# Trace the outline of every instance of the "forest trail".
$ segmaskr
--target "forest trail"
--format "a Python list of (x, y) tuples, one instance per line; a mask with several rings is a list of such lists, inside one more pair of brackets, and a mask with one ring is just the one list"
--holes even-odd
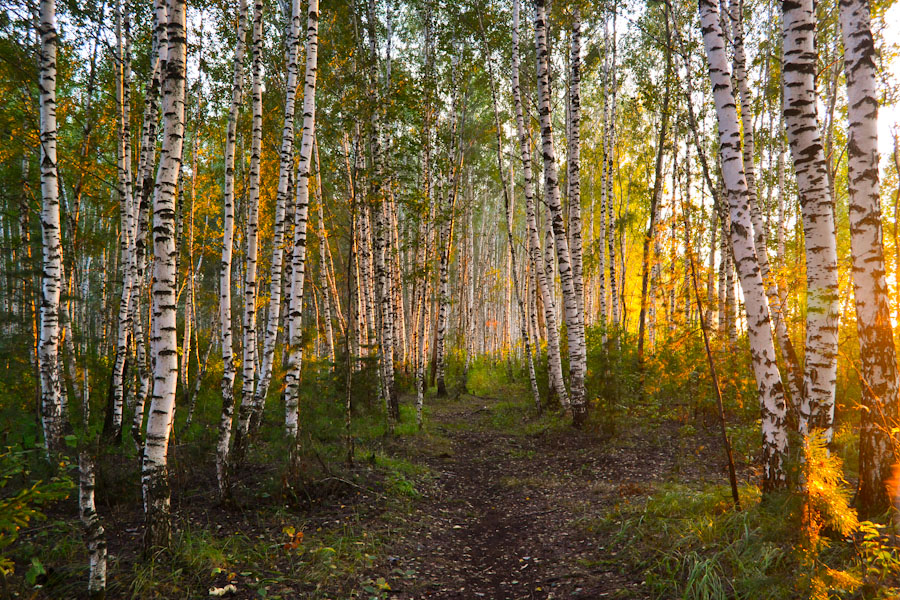
[(595, 527), (620, 502), (641, 502), (652, 490), (651, 483), (664, 481), (678, 469), (677, 428), (650, 439), (604, 439), (595, 434), (546, 427), (535, 431), (497, 427), (498, 401), (465, 396), (456, 401), (436, 405), (432, 411), (431, 426), (450, 439), (451, 449), (426, 459), (434, 478), (413, 511), (399, 541), (387, 549), (392, 573), (415, 573), (406, 580), (392, 580), (390, 598), (404, 599), (423, 598), (457, 599), (646, 598), (651, 596), (642, 587), (643, 573), (630, 571), (618, 558), (609, 527)]

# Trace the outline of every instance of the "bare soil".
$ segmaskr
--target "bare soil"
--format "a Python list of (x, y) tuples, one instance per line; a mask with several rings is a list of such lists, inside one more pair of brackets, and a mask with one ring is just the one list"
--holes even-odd
[[(424, 458), (434, 476), (395, 544), (388, 549), (388, 562), (380, 571), (409, 575), (387, 579), (392, 588), (388, 599), (452, 599), (651, 598), (643, 586), (644, 574), (618, 559), (613, 528), (594, 526), (620, 503), (641, 502), (651, 493), (653, 484), (671, 480), (702, 480), (722, 470), (714, 457), (692, 456), (684, 462), (684, 443), (677, 423), (665, 422), (650, 430), (623, 432), (613, 438), (569, 428), (544, 428), (532, 433), (503, 432), (491, 427), (491, 400), (463, 396), (460, 400), (435, 407), (431, 423), (451, 439), (451, 451)], [(692, 440), (689, 444), (703, 452), (709, 447)], [(711, 473), (700, 468), (707, 457)]]

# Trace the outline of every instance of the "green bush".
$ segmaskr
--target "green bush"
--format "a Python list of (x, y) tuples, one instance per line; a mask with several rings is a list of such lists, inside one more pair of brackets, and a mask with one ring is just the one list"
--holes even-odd
[[(27, 452), (13, 448), (8, 448), (0, 454), (0, 532), (0, 573), (4, 578), (14, 572), (14, 562), (9, 553), (10, 547), (17, 539), (21, 530), (34, 521), (46, 518), (41, 509), (51, 503), (67, 498), (74, 485), (70, 477), (65, 474), (67, 463), (59, 462), (60, 475), (53, 476), (46, 480), (32, 480), (32, 473), (29, 468)], [(42, 568), (39, 561), (32, 564), (32, 573)]]

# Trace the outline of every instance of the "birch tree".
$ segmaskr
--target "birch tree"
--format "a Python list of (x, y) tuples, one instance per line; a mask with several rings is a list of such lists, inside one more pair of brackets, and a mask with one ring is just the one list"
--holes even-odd
[(318, 143), (317, 138), (314, 142), (315, 164), (315, 194), (319, 224), (319, 259), (320, 283), (323, 299), (323, 321), (325, 333), (327, 357), (333, 368), (335, 361), (335, 345), (332, 321), (332, 289), (328, 274), (328, 258), (330, 254), (328, 243), (328, 231), (325, 223), (323, 193), (322, 189)]
[[(639, 320), (638, 349), (638, 357), (643, 369), (644, 351), (644, 337), (648, 315), (650, 320), (649, 340), (651, 347), (654, 343), (655, 307), (655, 283), (658, 279), (658, 269), (656, 265), (656, 258), (659, 253), (657, 234), (658, 219), (663, 187), (663, 163), (670, 112), (669, 108), (671, 88), (671, 51), (668, 45), (671, 39), (670, 26), (669, 5), (666, 4), (664, 13), (666, 37), (664, 84), (665, 89), (660, 110), (660, 122), (658, 134), (654, 172), (654, 182), (651, 199), (649, 224), (643, 242), (641, 288), (641, 302)], [(653, 247), (653, 264), (651, 267), (651, 243)], [(649, 285), (649, 308), (648, 305), (648, 283)]]
[[(616, 147), (617, 81), (617, 66), (616, 61), (617, 41), (616, 30), (617, 10), (615, 1), (612, 8), (612, 29), (607, 59), (608, 65), (607, 79), (609, 83), (608, 91), (609, 95), (609, 115), (607, 121), (607, 127), (604, 133), (606, 152), (604, 153), (606, 178), (605, 185), (607, 233), (606, 238), (608, 249), (609, 277), (611, 312), (613, 327), (621, 327), (620, 311), (619, 288), (617, 280), (616, 257), (616, 217), (614, 207), (615, 200), (613, 172), (615, 161)], [(624, 282), (624, 268), (622, 274)], [(617, 345), (619, 339), (617, 335)]]
[(450, 300), (450, 287), (449, 280), (458, 179), (461, 166), (462, 154), (459, 147), (460, 109), (459, 86), (458, 76), (459, 46), (452, 57), (450, 145), (446, 179), (446, 189), (438, 192), (440, 205), (439, 250), (440, 255), (439, 272), (438, 304), (434, 356), (436, 382), (438, 396), (446, 396), (445, 371), (445, 344), (449, 320)]
[[(512, 232), (513, 226), (513, 210), (510, 191), (503, 162), (503, 139), (499, 108), (491, 57), (487, 56), (487, 60), (497, 141), (497, 162), (503, 192), (507, 239), (511, 266), (510, 271), (515, 298), (519, 313), (520, 336), (523, 340), (530, 387), (536, 410), (541, 411), (541, 401), (536, 377), (530, 340), (527, 329), (528, 322), (522, 288), (520, 286), (516, 258), (515, 245)], [(578, 51), (578, 43), (572, 42), (573, 60)], [(577, 155), (577, 150), (570, 149), (570, 160)], [(577, 66), (572, 66), (573, 77), (577, 77)], [(576, 25), (573, 25), (573, 33), (580, 24), (576, 15)], [(479, 22), (484, 37), (483, 25), (479, 14)], [(577, 97), (577, 91), (572, 91), (573, 98)], [(485, 38), (485, 51), (489, 49)], [(573, 126), (577, 121), (577, 117), (573, 117)], [(570, 177), (573, 170), (570, 166)]]
[(735, 261), (744, 295), (752, 362), (759, 396), (762, 418), (764, 489), (769, 490), (783, 486), (785, 481), (784, 456), (787, 450), (783, 385), (776, 361), (767, 300), (751, 237), (752, 226), (749, 213), (747, 185), (743, 171), (743, 160), (740, 142), (740, 131), (730, 73), (717, 7), (713, 0), (702, 0), (699, 5), (700, 22), (713, 90), (718, 125), (722, 171), (731, 220), (730, 234)]
[(571, 264), (571, 260), (560, 200), (560, 194), (550, 112), (549, 63), (547, 37), (546, 10), (544, 0), (535, 0), (535, 39), (537, 58), (538, 102), (544, 164), (544, 193), (555, 243), (557, 261), (563, 293), (569, 347), (571, 404), (575, 426), (581, 426), (587, 418), (587, 405), (585, 396), (584, 379), (586, 368), (586, 355), (583, 314), (580, 315)]
[(584, 326), (584, 294), (582, 247), (582, 232), (580, 170), (581, 84), (581, 17), (580, 8), (572, 8), (569, 56), (569, 87), (568, 91), (569, 117), (567, 143), (567, 177), (569, 212), (569, 237), (571, 241), (571, 251), (573, 286), (575, 291), (582, 330)]
[[(105, 598), (107, 575), (107, 547), (105, 532), (96, 509), (95, 492), (96, 482), (94, 458), (86, 443), (79, 451), (78, 458), (79, 484), (79, 514), (84, 530), (85, 543), (88, 549), (89, 559), (88, 591), (91, 598)], [(89, 373), (86, 367), (83, 372), (84, 377), (82, 403), (82, 425), (84, 434), (88, 435), (90, 430)]]
[(171, 533), (170, 510), (170, 495), (167, 468), (168, 445), (174, 411), (178, 369), (176, 324), (175, 217), (175, 194), (182, 157), (184, 130), (184, 105), (186, 56), (185, 0), (168, 0), (167, 38), (168, 42), (167, 60), (163, 67), (163, 111), (164, 119), (162, 148), (154, 193), (154, 216), (153, 239), (154, 246), (153, 283), (151, 290), (153, 325), (150, 338), (151, 359), (153, 366), (153, 382), (142, 466), (142, 487), (146, 520), (145, 543), (147, 547), (167, 546)]
[(237, 122), (243, 94), (243, 75), (247, 18), (247, 0), (240, 0), (238, 10), (238, 26), (233, 68), (233, 81), (224, 152), (224, 165), (225, 175), (223, 201), (224, 208), (222, 253), (219, 282), (219, 313), (223, 367), (221, 387), (223, 400), (216, 455), (216, 468), (220, 496), (228, 495), (227, 467), (230, 445), (234, 404), (235, 364), (233, 354), (231, 279), (235, 215), (234, 204), (234, 170)]
[(291, 175), (294, 163), (294, 135), (295, 101), (299, 75), (298, 61), (301, 9), (299, 0), (292, 0), (291, 11), (285, 37), (287, 62), (286, 90), (279, 164), (279, 171), (274, 218), (268, 311), (261, 366), (252, 404), (242, 403), (239, 424), (241, 435), (246, 436), (250, 428), (251, 417), (257, 422), (264, 405), (273, 373), (275, 350), (282, 300), (281, 296), (285, 222)]
[(389, 421), (399, 421), (399, 405), (394, 380), (394, 321), (389, 268), (390, 270), (389, 211), (389, 207), (385, 197), (383, 184), (384, 168), (381, 146), (381, 112), (379, 101), (377, 76), (378, 66), (375, 7), (374, 0), (368, 0), (368, 27), (369, 47), (372, 63), (369, 85), (369, 97), (372, 108), (372, 121), (370, 127), (370, 144), (375, 171), (372, 181), (371, 208), (374, 219), (374, 268), (376, 283), (376, 300), (379, 311), (380, 334), (379, 355), (381, 374), (381, 388)]
[(57, 167), (56, 68), (57, 50), (56, 5), (54, 0), (41, 0), (39, 7), (40, 69), (39, 85), (41, 160), (40, 176), (41, 182), (42, 271), (41, 290), (39, 356), (41, 391), (41, 417), (45, 445), (48, 453), (60, 450), (63, 419), (58, 365), (59, 347), (59, 310), (62, 281), (62, 250), (60, 232), (59, 182)]
[[(200, 115), (200, 93), (197, 94), (193, 124), (194, 130), (191, 143), (191, 166), (190, 205), (188, 222), (187, 249), (188, 269), (187, 269), (184, 316), (184, 326), (180, 378), (183, 396), (187, 398), (192, 349), (191, 345), (196, 308), (195, 293), (194, 243), (195, 209), (197, 205), (197, 187), (198, 169), (197, 162), (198, 138), (197, 131), (199, 127)], [(198, 54), (202, 55), (203, 28), (201, 22)], [(199, 353), (199, 347), (195, 350)]]
[(251, 155), (248, 194), (248, 210), (245, 240), (245, 258), (243, 318), (242, 371), (242, 389), (239, 413), (239, 425), (235, 433), (234, 447), (239, 461), (245, 444), (246, 433), (241, 422), (241, 411), (246, 416), (253, 403), (257, 370), (257, 285), (258, 229), (260, 190), (260, 168), (262, 137), (262, 31), (263, 9), (262, 0), (255, 0), (252, 25), (252, 116)]
[(432, 207), (432, 132), (432, 93), (435, 50), (434, 46), (432, 5), (429, 1), (423, 14), (424, 22), (424, 73), (423, 82), (424, 92), (422, 134), (422, 162), (423, 206), (420, 210), (420, 215), (416, 247), (416, 269), (419, 274), (415, 307), (416, 312), (415, 323), (415, 364), (416, 414), (417, 426), (421, 430), (423, 426), (423, 409), (425, 390), (425, 369), (427, 345), (426, 335), (427, 301), (429, 294), (429, 280), (428, 258), (430, 251), (430, 236), (429, 217)]
[(122, 276), (122, 287), (118, 313), (116, 352), (112, 378), (112, 402), (104, 429), (109, 436), (118, 438), (121, 432), (125, 400), (124, 395), (124, 376), (130, 338), (132, 334), (134, 313), (132, 309), (133, 289), (135, 282), (135, 237), (136, 209), (134, 205), (131, 164), (130, 101), (131, 57), (129, 35), (124, 26), (122, 4), (119, 0), (116, 5), (116, 96), (118, 112), (117, 117), (117, 182), (120, 205), (120, 264)]
[(731, 22), (733, 53), (734, 77), (738, 91), (742, 132), (743, 162), (748, 191), (748, 200), (753, 231), (754, 244), (770, 308), (770, 316), (776, 339), (787, 368), (787, 382), (791, 397), (796, 403), (802, 396), (802, 377), (796, 354), (785, 324), (775, 282), (772, 277), (766, 242), (766, 232), (762, 217), (757, 190), (755, 162), (755, 137), (753, 119), (752, 99), (747, 79), (743, 24), (743, 0), (730, 0), (729, 14)]
[(315, 130), (315, 100), (317, 69), (318, 34), (318, 0), (310, 0), (308, 5), (307, 22), (306, 66), (303, 105), (303, 124), (296, 180), (295, 230), (292, 251), (292, 273), (289, 321), (288, 369), (285, 378), (285, 431), (290, 440), (295, 440), (299, 430), (299, 385), (302, 354), (302, 311), (306, 256), (306, 232), (308, 217), (310, 164)]
[(799, 429), (804, 436), (813, 428), (824, 430), (827, 441), (831, 442), (836, 387), (839, 311), (837, 256), (833, 202), (816, 113), (816, 52), (815, 48), (816, 16), (813, 0), (783, 3), (784, 89), (785, 101), (784, 113), (788, 139), (797, 177), (806, 247), (807, 298), (807, 326), (803, 391), (800, 404)]
[(145, 275), (147, 263), (147, 237), (149, 226), (149, 213), (155, 165), (159, 112), (159, 99), (162, 75), (161, 68), (165, 61), (168, 49), (166, 29), (167, 17), (167, 8), (165, 0), (154, 0), (154, 30), (151, 48), (151, 78), (145, 90), (145, 106), (140, 149), (138, 175), (134, 188), (134, 229), (133, 252), (134, 270), (129, 309), (133, 316), (132, 321), (135, 352), (139, 382), (136, 392), (132, 425), (132, 436), (138, 452), (142, 451), (143, 441), (142, 434), (146, 401), (150, 388), (150, 372), (146, 361), (145, 326), (146, 310), (142, 308), (142, 301), (145, 291)]
[[(603, 23), (604, 36), (603, 45), (606, 51), (602, 60), (601, 75), (603, 96), (602, 119), (602, 157), (600, 167), (600, 214), (599, 233), (597, 241), (598, 271), (598, 288), (597, 296), (600, 325), (603, 331), (603, 338), (605, 344), (608, 340), (608, 323), (607, 288), (606, 263), (607, 245), (606, 241), (607, 231), (606, 227), (607, 181), (612, 177), (609, 158), (611, 154), (609, 135), (611, 130), (610, 119), (610, 93), (611, 89), (610, 80), (610, 39), (608, 22), (604, 16)], [(615, 273), (614, 259), (610, 267)]]
[(544, 311), (544, 315), (547, 332), (548, 360), (550, 387), (554, 391), (563, 407), (569, 407), (569, 398), (564, 384), (560, 350), (558, 321), (555, 307), (543, 261), (535, 207), (535, 193), (529, 136), (526, 132), (520, 82), (519, 32), (520, 14), (520, 0), (514, 0), (513, 7), (512, 51), (512, 89), (515, 112), (516, 126), (523, 169), (528, 245), (532, 267), (536, 273), (537, 285)]
[(842, 0), (840, 4), (840, 18), (845, 54), (844, 60), (847, 82), (849, 129), (849, 153), (848, 158), (850, 203), (849, 210), (853, 278), (862, 371), (862, 405), (860, 439), (860, 473), (857, 499), (861, 515), (879, 515), (891, 506), (892, 500), (886, 484), (891, 477), (897, 443), (892, 429), (898, 420), (898, 373), (885, 274), (877, 140), (877, 120), (878, 110), (875, 48), (871, 30), (868, 1), (862, 0)]

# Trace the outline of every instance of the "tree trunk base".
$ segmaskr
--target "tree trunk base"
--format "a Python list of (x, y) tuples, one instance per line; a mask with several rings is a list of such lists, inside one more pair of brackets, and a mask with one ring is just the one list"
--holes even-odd
[(588, 412), (586, 406), (582, 405), (583, 406), (573, 406), (572, 411), (573, 415), (572, 426), (578, 430), (584, 429), (588, 419)]

